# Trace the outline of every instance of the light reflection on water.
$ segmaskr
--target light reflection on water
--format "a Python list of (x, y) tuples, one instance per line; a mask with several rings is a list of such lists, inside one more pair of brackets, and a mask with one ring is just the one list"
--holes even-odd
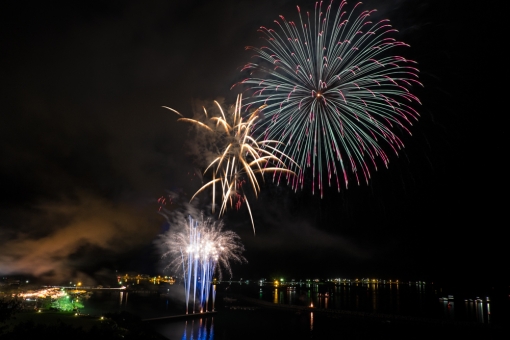
[(214, 317), (210, 317), (206, 318), (192, 319), (186, 321), (161, 323), (154, 327), (157, 332), (167, 338), (172, 340), (176, 339), (185, 340), (214, 340)]
[(461, 307), (462, 299), (455, 304), (454, 297), (446, 298), (439, 298), (436, 291), (424, 285), (393, 284), (387, 285), (375, 283), (367, 284), (337, 285), (303, 285), (272, 287), (257, 287), (257, 298), (264, 301), (271, 301), (276, 304), (310, 306), (327, 309), (338, 309), (350, 311), (401, 315), (434, 318), (441, 318), (447, 320), (453, 320), (472, 321), (482, 323), (491, 323), (490, 314), (491, 308), (490, 301), (479, 299), (467, 300)]
[(491, 310), (490, 301), (488, 298), (484, 301), (481, 299), (473, 299), (465, 300), (464, 303), (465, 314), (467, 318), (471, 320), (475, 320), (481, 323), (491, 323)]
[(185, 324), (182, 340), (194, 339), (199, 340), (214, 340), (214, 319), (212, 316), (210, 320), (206, 319), (193, 320), (190, 322), (186, 320)]
[[(239, 286), (232, 285), (229, 290), (225, 290), (225, 285), (220, 285), (218, 289), (224, 294), (231, 291), (240, 293), (247, 296), (277, 304), (305, 306), (312, 306), (316, 308), (335, 309), (350, 311), (411, 316), (459, 321), (466, 321), (482, 323), (493, 323), (492, 307), (494, 307), (495, 322), (500, 323), (502, 319), (502, 312), (506, 313), (507, 307), (499, 300), (490, 301), (488, 297), (468, 299), (461, 297), (443, 298), (433, 286), (428, 287), (423, 285), (394, 284), (388, 285), (371, 283), (369, 284), (335, 285), (321, 285), (309, 284), (291, 287), (282, 286), (278, 287), (254, 287), (245, 285), (239, 290)], [(115, 312), (126, 311), (137, 314), (144, 318), (150, 318), (171, 315), (184, 314), (184, 304), (178, 298), (182, 295), (178, 287), (174, 287), (175, 293), (167, 296), (124, 291), (104, 292), (94, 292), (89, 300), (84, 301), (84, 308), (83, 313), (95, 315), (102, 315), (106, 312)]]
[(465, 299), (463, 303), (460, 301), (455, 304), (455, 299), (439, 298), (442, 309), (444, 318), (450, 320), (454, 320), (458, 319), (477, 322), (480, 323), (491, 323), (491, 303), (488, 297), (485, 300), (477, 298), (478, 299)]

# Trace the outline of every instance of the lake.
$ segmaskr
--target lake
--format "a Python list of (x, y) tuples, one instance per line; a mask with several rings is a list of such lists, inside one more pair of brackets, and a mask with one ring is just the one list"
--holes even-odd
[[(461, 289), (445, 289), (429, 284), (324, 284), (304, 283), (286, 287), (267, 285), (231, 283), (224, 283), (217, 286), (217, 295), (215, 303), (216, 315), (204, 318), (174, 321), (166, 320), (149, 322), (154, 329), (169, 339), (211, 339), (283, 338), (304, 339), (319, 338), (338, 333), (356, 335), (364, 334), (368, 337), (372, 334), (406, 334), (409, 328), (435, 336), (456, 324), (455, 331), (451, 328), (452, 336), (464, 331), (470, 335), (480, 332), (480, 336), (484, 336), (487, 327), (505, 327), (509, 325), (510, 298), (507, 291), (490, 291), (481, 296), (467, 294)], [(84, 304), (83, 313), (99, 315), (109, 312), (128, 311), (146, 319), (185, 313), (183, 286), (175, 284), (156, 291), (96, 291)], [(302, 310), (285, 310), (283, 307), (301, 306)], [(242, 301), (241, 296), (249, 298)]]

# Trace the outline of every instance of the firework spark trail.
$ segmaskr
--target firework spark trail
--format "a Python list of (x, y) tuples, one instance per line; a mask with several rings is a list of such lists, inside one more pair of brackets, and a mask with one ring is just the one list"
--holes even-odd
[[(247, 63), (242, 70), (250, 70), (250, 77), (233, 86), (247, 84), (252, 95), (244, 106), (264, 104), (263, 114), (267, 118), (253, 131), (257, 136), (282, 141), (274, 147), (279, 151), (286, 154), (298, 164), (288, 163), (288, 168), (299, 174), (292, 184), (296, 188), (304, 183), (304, 170), (311, 167), (313, 178), (312, 191), (319, 190), (322, 198), (323, 192), (323, 173), (327, 178), (330, 187), (335, 180), (339, 191), (343, 181), (347, 189), (350, 175), (355, 176), (358, 186), (362, 178), (368, 183), (371, 167), (377, 170), (376, 157), (380, 158), (387, 168), (390, 160), (379, 142), (383, 141), (397, 154), (404, 144), (392, 131), (396, 129), (410, 132), (411, 120), (418, 120), (419, 113), (410, 106), (420, 101), (409, 90), (413, 84), (423, 85), (418, 81), (416, 62), (391, 53), (396, 47), (409, 45), (390, 37), (394, 31), (388, 20), (370, 21), (370, 16), (375, 10), (363, 11), (358, 15), (353, 14), (361, 3), (356, 4), (351, 12), (345, 11), (346, 1), (341, 1), (335, 15), (332, 1), (323, 12), (323, 1), (316, 3), (313, 17), (308, 11), (304, 19), (298, 6), (299, 22), (288, 21), (282, 16), (274, 22), (280, 27), (278, 31), (264, 27), (259, 28), (267, 38), (267, 46), (246, 48), (254, 51), (262, 63)], [(258, 78), (256, 73), (261, 73), (263, 78)]]
[(200, 312), (207, 311), (211, 285), (216, 271), (221, 281), (222, 275), (222, 270), (227, 270), (232, 278), (232, 273), (230, 265), (230, 261), (241, 263), (247, 261), (242, 255), (244, 248), (238, 235), (232, 231), (224, 231), (222, 222), (214, 222), (210, 219), (198, 221), (189, 216), (186, 224), (176, 228), (161, 236), (163, 246), (165, 250), (163, 256), (172, 259), (168, 266), (177, 274), (182, 270), (184, 280), (186, 307), (186, 314), (188, 314), (188, 308), (191, 298), (193, 302), (193, 312), (195, 314), (196, 298), (198, 298)]
[(262, 178), (265, 173), (277, 174), (285, 173), (290, 176), (296, 175), (294, 171), (288, 169), (286, 163), (293, 164), (295, 168), (300, 169), (296, 163), (277, 148), (282, 142), (266, 139), (259, 141), (252, 137), (251, 133), (260, 112), (265, 106), (263, 105), (245, 118), (241, 117), (242, 98), (240, 94), (236, 99), (236, 104), (232, 114), (226, 116), (220, 104), (215, 101), (221, 116), (209, 117), (204, 107), (205, 116), (209, 124), (193, 119), (186, 118), (172, 108), (164, 107), (182, 116), (177, 120), (194, 124), (208, 133), (216, 134), (220, 142), (219, 149), (221, 150), (215, 159), (205, 169), (204, 174), (211, 172), (212, 180), (203, 185), (193, 196), (191, 200), (207, 188), (212, 187), (212, 211), (215, 212), (216, 186), (221, 187), (221, 203), (219, 211), (220, 218), (229, 206), (239, 209), (244, 202), (247, 207), (254, 232), (255, 228), (252, 213), (244, 189), (244, 183), (250, 183), (256, 198), (261, 189), (256, 176), (260, 174)]

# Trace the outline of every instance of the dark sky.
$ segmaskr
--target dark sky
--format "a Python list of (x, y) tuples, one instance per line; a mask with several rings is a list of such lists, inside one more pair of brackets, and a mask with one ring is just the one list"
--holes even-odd
[[(237, 93), (229, 89), (241, 77), (239, 69), (252, 55), (243, 48), (248, 45), (260, 46), (258, 26), (271, 26), (280, 13), (292, 19), (296, 14), (295, 5), (312, 9), (313, 1), (213, 1), (121, 1), (71, 2), (58, 6), (54, 3), (3, 1), (0, 10), (1, 81), (0, 150), (0, 274), (31, 274), (51, 281), (108, 277), (115, 270), (157, 273), (159, 255), (152, 242), (169, 227), (158, 211), (157, 198), (175, 192), (188, 199), (199, 186), (199, 179), (193, 175), (198, 166), (186, 149), (193, 136), (163, 105), (173, 107), (191, 118), (195, 105), (221, 98), (232, 104)], [(241, 235), (249, 264), (234, 267), (234, 276), (256, 278), (277, 275), (299, 278), (315, 276), (398, 278), (416, 280), (486, 280), (503, 283), (508, 256), (503, 201), (506, 194), (501, 137), (493, 132), (503, 112), (493, 98), (499, 98), (489, 84), (498, 78), (490, 63), (491, 45), (483, 40), (491, 36), (483, 21), (495, 10), (458, 1), (376, 0), (364, 3), (365, 9), (378, 8), (378, 16), (388, 18), (399, 31), (398, 38), (412, 45), (405, 56), (418, 61), (423, 88), (414, 91), (422, 101), (420, 122), (412, 128), (413, 137), (402, 135), (406, 148), (398, 157), (390, 153), (390, 168), (377, 171), (368, 185), (354, 186), (340, 192), (328, 190), (322, 200), (307, 189), (294, 193), (290, 188), (266, 183), (258, 200), (251, 200), (257, 235), (253, 234), (246, 210), (228, 212), (224, 218), (226, 227)]]

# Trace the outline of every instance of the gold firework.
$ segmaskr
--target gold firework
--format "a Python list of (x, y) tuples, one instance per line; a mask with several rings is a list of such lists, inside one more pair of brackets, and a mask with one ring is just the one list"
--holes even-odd
[(265, 105), (260, 107), (247, 117), (243, 118), (241, 114), (241, 106), (242, 96), (238, 95), (233, 113), (227, 116), (218, 102), (214, 101), (222, 116), (209, 117), (204, 107), (205, 118), (210, 121), (212, 128), (203, 122), (183, 117), (179, 112), (168, 107), (164, 107), (176, 113), (182, 117), (178, 121), (188, 122), (196, 125), (210, 133), (219, 134), (222, 142), (219, 154), (205, 169), (204, 174), (211, 172), (212, 180), (203, 185), (193, 196), (191, 200), (208, 187), (212, 187), (212, 212), (215, 213), (216, 188), (219, 184), (221, 195), (221, 205), (219, 211), (219, 217), (223, 214), (229, 206), (239, 209), (242, 203), (246, 203), (254, 232), (255, 230), (251, 209), (244, 191), (244, 184), (248, 182), (257, 198), (260, 191), (260, 186), (257, 179), (258, 173), (263, 180), (264, 173), (296, 175), (295, 173), (287, 168), (282, 158), (295, 162), (275, 147), (282, 142), (274, 140), (265, 140), (257, 141), (251, 134), (254, 125)]

